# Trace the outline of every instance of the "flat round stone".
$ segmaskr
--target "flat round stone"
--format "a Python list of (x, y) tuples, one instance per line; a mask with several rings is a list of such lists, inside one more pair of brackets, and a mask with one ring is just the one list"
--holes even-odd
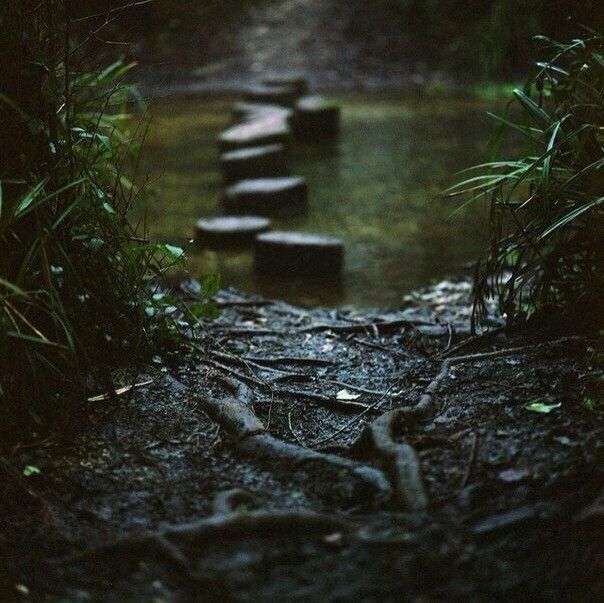
[(284, 144), (288, 143), (291, 135), (291, 131), (286, 119), (284, 119), (282, 115), (274, 113), (267, 113), (223, 131), (218, 137), (217, 141), (221, 151), (225, 151), (248, 147), (255, 146), (279, 143)]
[(254, 269), (260, 273), (269, 273), (283, 277), (312, 276), (336, 276), (341, 272), (343, 263), (344, 247), (342, 240), (336, 237), (296, 232), (276, 231), (257, 235), (254, 241)]
[(304, 76), (297, 74), (285, 74), (283, 75), (274, 75), (268, 76), (263, 80), (263, 84), (270, 87), (278, 86), (282, 87), (282, 86), (294, 88), (299, 97), (308, 93), (308, 81)]
[(337, 103), (328, 100), (320, 96), (307, 96), (298, 100), (295, 107), (294, 124), (294, 130), (297, 137), (303, 139), (320, 139), (333, 138), (337, 136), (339, 132), (340, 122), (340, 107)]
[(225, 182), (230, 183), (248, 179), (284, 176), (288, 173), (287, 168), (285, 148), (280, 144), (255, 147), (250, 147), (228, 152), (221, 155), (221, 166)]
[(255, 237), (260, 233), (266, 232), (270, 227), (270, 220), (256, 216), (224, 216), (197, 220), (196, 226), (195, 243), (201, 247), (208, 249), (235, 249), (251, 247)]
[(252, 102), (271, 103), (288, 107), (294, 104), (299, 95), (293, 86), (285, 85), (275, 85), (265, 86), (255, 86), (249, 89), (245, 96), (245, 100)]
[(276, 115), (280, 117), (289, 124), (293, 117), (293, 110), (288, 108), (273, 104), (240, 101), (234, 104), (232, 110), (232, 116), (235, 121), (248, 121), (269, 115)]
[(251, 213), (266, 216), (288, 217), (302, 214), (306, 210), (308, 197), (308, 188), (305, 180), (300, 177), (281, 177), (277, 178), (263, 178), (243, 180), (226, 189), (224, 200), (224, 211), (229, 214), (242, 214)]

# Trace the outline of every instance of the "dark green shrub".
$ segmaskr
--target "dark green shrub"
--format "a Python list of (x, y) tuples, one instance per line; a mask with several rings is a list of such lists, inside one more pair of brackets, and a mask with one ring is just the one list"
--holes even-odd
[(39, 421), (66, 410), (74, 394), (87, 385), (106, 388), (108, 371), (114, 366), (132, 366), (149, 354), (157, 331), (166, 334), (173, 327), (158, 318), (167, 314), (163, 296), (151, 296), (150, 287), (170, 265), (182, 258), (182, 249), (150, 243), (129, 224), (128, 213), (139, 193), (131, 181), (136, 171), (138, 145), (144, 134), (144, 122), (137, 128), (129, 113), (141, 106), (134, 89), (124, 81), (130, 67), (120, 60), (100, 69), (83, 51), (90, 40), (89, 28), (78, 29), (77, 4), (65, 0), (9, 1), (0, 8), (0, 58), (0, 144), (2, 151), (0, 166), (0, 417), (3, 427), (33, 418)]
[(506, 157), (471, 168), (472, 176), (449, 189), (450, 196), (466, 195), (472, 199), (488, 197), (491, 209), (491, 249), (486, 261), (480, 265), (475, 286), (475, 312), (477, 319), (483, 314), (485, 298), (496, 294), (502, 310), (512, 322), (527, 318), (539, 311), (574, 313), (585, 318), (598, 318), (604, 300), (602, 287), (604, 175), (604, 38), (598, 34), (589, 31), (587, 36), (564, 44), (541, 38), (548, 48), (549, 58), (537, 64), (537, 71), (522, 90), (517, 89), (504, 117), (496, 117), (499, 127), (496, 143), (508, 129), (521, 136), (525, 151), (518, 157)]

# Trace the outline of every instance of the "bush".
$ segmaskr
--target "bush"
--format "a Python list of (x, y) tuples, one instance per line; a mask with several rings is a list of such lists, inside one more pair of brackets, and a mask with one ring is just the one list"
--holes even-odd
[(398, 0), (404, 22), (402, 26), (415, 33), (414, 42), (422, 51), (417, 54), (424, 60), (433, 61), (432, 67), (454, 71), (458, 77), (468, 76), (514, 80), (519, 77), (524, 78), (532, 62), (534, 55), (530, 40), (535, 33), (544, 32), (549, 36), (563, 38), (571, 34), (574, 23), (589, 20), (594, 23), (598, 18), (602, 24), (599, 3), (594, 0), (560, 0), (556, 2), (545, 0), (467, 0), (460, 2), (437, 0)]
[(525, 152), (521, 157), (501, 159), (470, 168), (473, 175), (448, 190), (450, 196), (488, 197), (491, 209), (491, 248), (488, 258), (479, 266), (475, 286), (475, 318), (484, 317), (484, 300), (493, 293), (498, 297), (501, 309), (511, 323), (523, 320), (541, 311), (581, 314), (583, 318), (598, 318), (602, 307), (603, 204), (604, 200), (604, 38), (594, 31), (587, 36), (564, 44), (540, 37), (547, 47), (550, 59), (537, 63), (537, 71), (522, 90), (515, 90), (505, 115), (496, 118), (499, 124), (496, 140), (495, 153), (504, 132), (510, 130), (523, 137)]
[(135, 90), (124, 82), (131, 67), (119, 60), (99, 70), (91, 61), (83, 63), (89, 29), (80, 29), (74, 2), (59, 0), (24, 2), (11, 0), (0, 8), (0, 24), (3, 34), (0, 44), (0, 143), (3, 147), (0, 168), (0, 419), (4, 427), (33, 419), (39, 422), (65, 412), (76, 394), (85, 386), (107, 387), (109, 369), (139, 362), (149, 353), (157, 333), (169, 331), (171, 326), (156, 317), (165, 313), (160, 296), (151, 297), (149, 282), (157, 280), (170, 265), (182, 258), (182, 249), (149, 243), (128, 223), (128, 211), (139, 194), (130, 179), (135, 172), (139, 143), (144, 133), (144, 123), (132, 132), (130, 111), (140, 104)]

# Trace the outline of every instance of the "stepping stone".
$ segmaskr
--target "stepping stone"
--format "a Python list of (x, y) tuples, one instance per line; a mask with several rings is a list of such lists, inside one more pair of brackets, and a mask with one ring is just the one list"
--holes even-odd
[(268, 86), (253, 86), (245, 95), (245, 100), (251, 102), (255, 102), (275, 104), (289, 107), (293, 106), (299, 95), (293, 86), (285, 85), (274, 85)]
[(265, 86), (274, 87), (276, 86), (281, 87), (285, 86), (286, 87), (293, 88), (296, 92), (297, 96), (302, 96), (308, 93), (308, 80), (303, 76), (293, 74), (295, 75), (275, 75), (264, 78), (263, 83)]
[(280, 144), (246, 148), (230, 151), (221, 155), (221, 166), (225, 182), (230, 183), (248, 179), (271, 177), (286, 176), (288, 172), (287, 168), (285, 148)]
[(222, 152), (241, 148), (278, 143), (285, 144), (289, 142), (291, 135), (291, 131), (286, 119), (281, 114), (268, 113), (238, 125), (233, 126), (220, 134), (217, 139), (219, 147)]
[(289, 124), (293, 118), (293, 110), (288, 108), (273, 104), (249, 102), (242, 101), (234, 104), (232, 111), (233, 118), (236, 122), (243, 121), (248, 121), (263, 117), (267, 115), (278, 115)]
[(300, 177), (282, 177), (278, 178), (264, 178), (243, 180), (227, 189), (224, 199), (224, 209), (226, 214), (245, 214), (252, 213), (257, 215), (268, 216), (288, 217), (304, 213), (307, 207), (308, 191), (307, 185), (304, 179)]
[(254, 242), (254, 266), (256, 271), (260, 273), (291, 277), (304, 276), (336, 276), (342, 271), (344, 248), (342, 240), (335, 237), (295, 232), (276, 231), (257, 235)]
[(251, 216), (224, 216), (197, 220), (196, 228), (195, 243), (202, 248), (215, 250), (226, 249), (238, 249), (251, 247), (256, 236), (269, 230), (271, 221), (263, 217)]
[(301, 98), (295, 105), (294, 128), (297, 137), (307, 140), (333, 138), (337, 137), (339, 132), (340, 120), (340, 109), (339, 105), (320, 96), (309, 96)]

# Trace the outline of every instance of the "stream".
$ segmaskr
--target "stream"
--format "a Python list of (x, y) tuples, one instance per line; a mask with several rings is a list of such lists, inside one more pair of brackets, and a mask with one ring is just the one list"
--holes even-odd
[(361, 308), (398, 306), (407, 292), (458, 272), (463, 265), (479, 256), (486, 247), (487, 210), (481, 201), (451, 216), (460, 204), (458, 200), (443, 200), (439, 193), (454, 182), (456, 172), (484, 159), (492, 126), (486, 112), (497, 109), (496, 101), (477, 98), (384, 94), (339, 93), (335, 97), (342, 105), (341, 137), (336, 145), (295, 145), (290, 158), (291, 173), (306, 177), (309, 188), (309, 210), (305, 216), (273, 221), (273, 229), (299, 230), (340, 236), (347, 247), (343, 278), (317, 281), (258, 279), (253, 274), (251, 253), (199, 251), (192, 242), (196, 219), (218, 214), (223, 187), (215, 138), (219, 132), (231, 124), (231, 109), (235, 96), (204, 96), (176, 97), (154, 101), (151, 106), (153, 117), (145, 145), (142, 165), (151, 178), (152, 194), (146, 209), (147, 225), (153, 238), (185, 246), (189, 260), (187, 269), (193, 278), (220, 271), (223, 285), (272, 297), (278, 297), (300, 305), (355, 306)]

